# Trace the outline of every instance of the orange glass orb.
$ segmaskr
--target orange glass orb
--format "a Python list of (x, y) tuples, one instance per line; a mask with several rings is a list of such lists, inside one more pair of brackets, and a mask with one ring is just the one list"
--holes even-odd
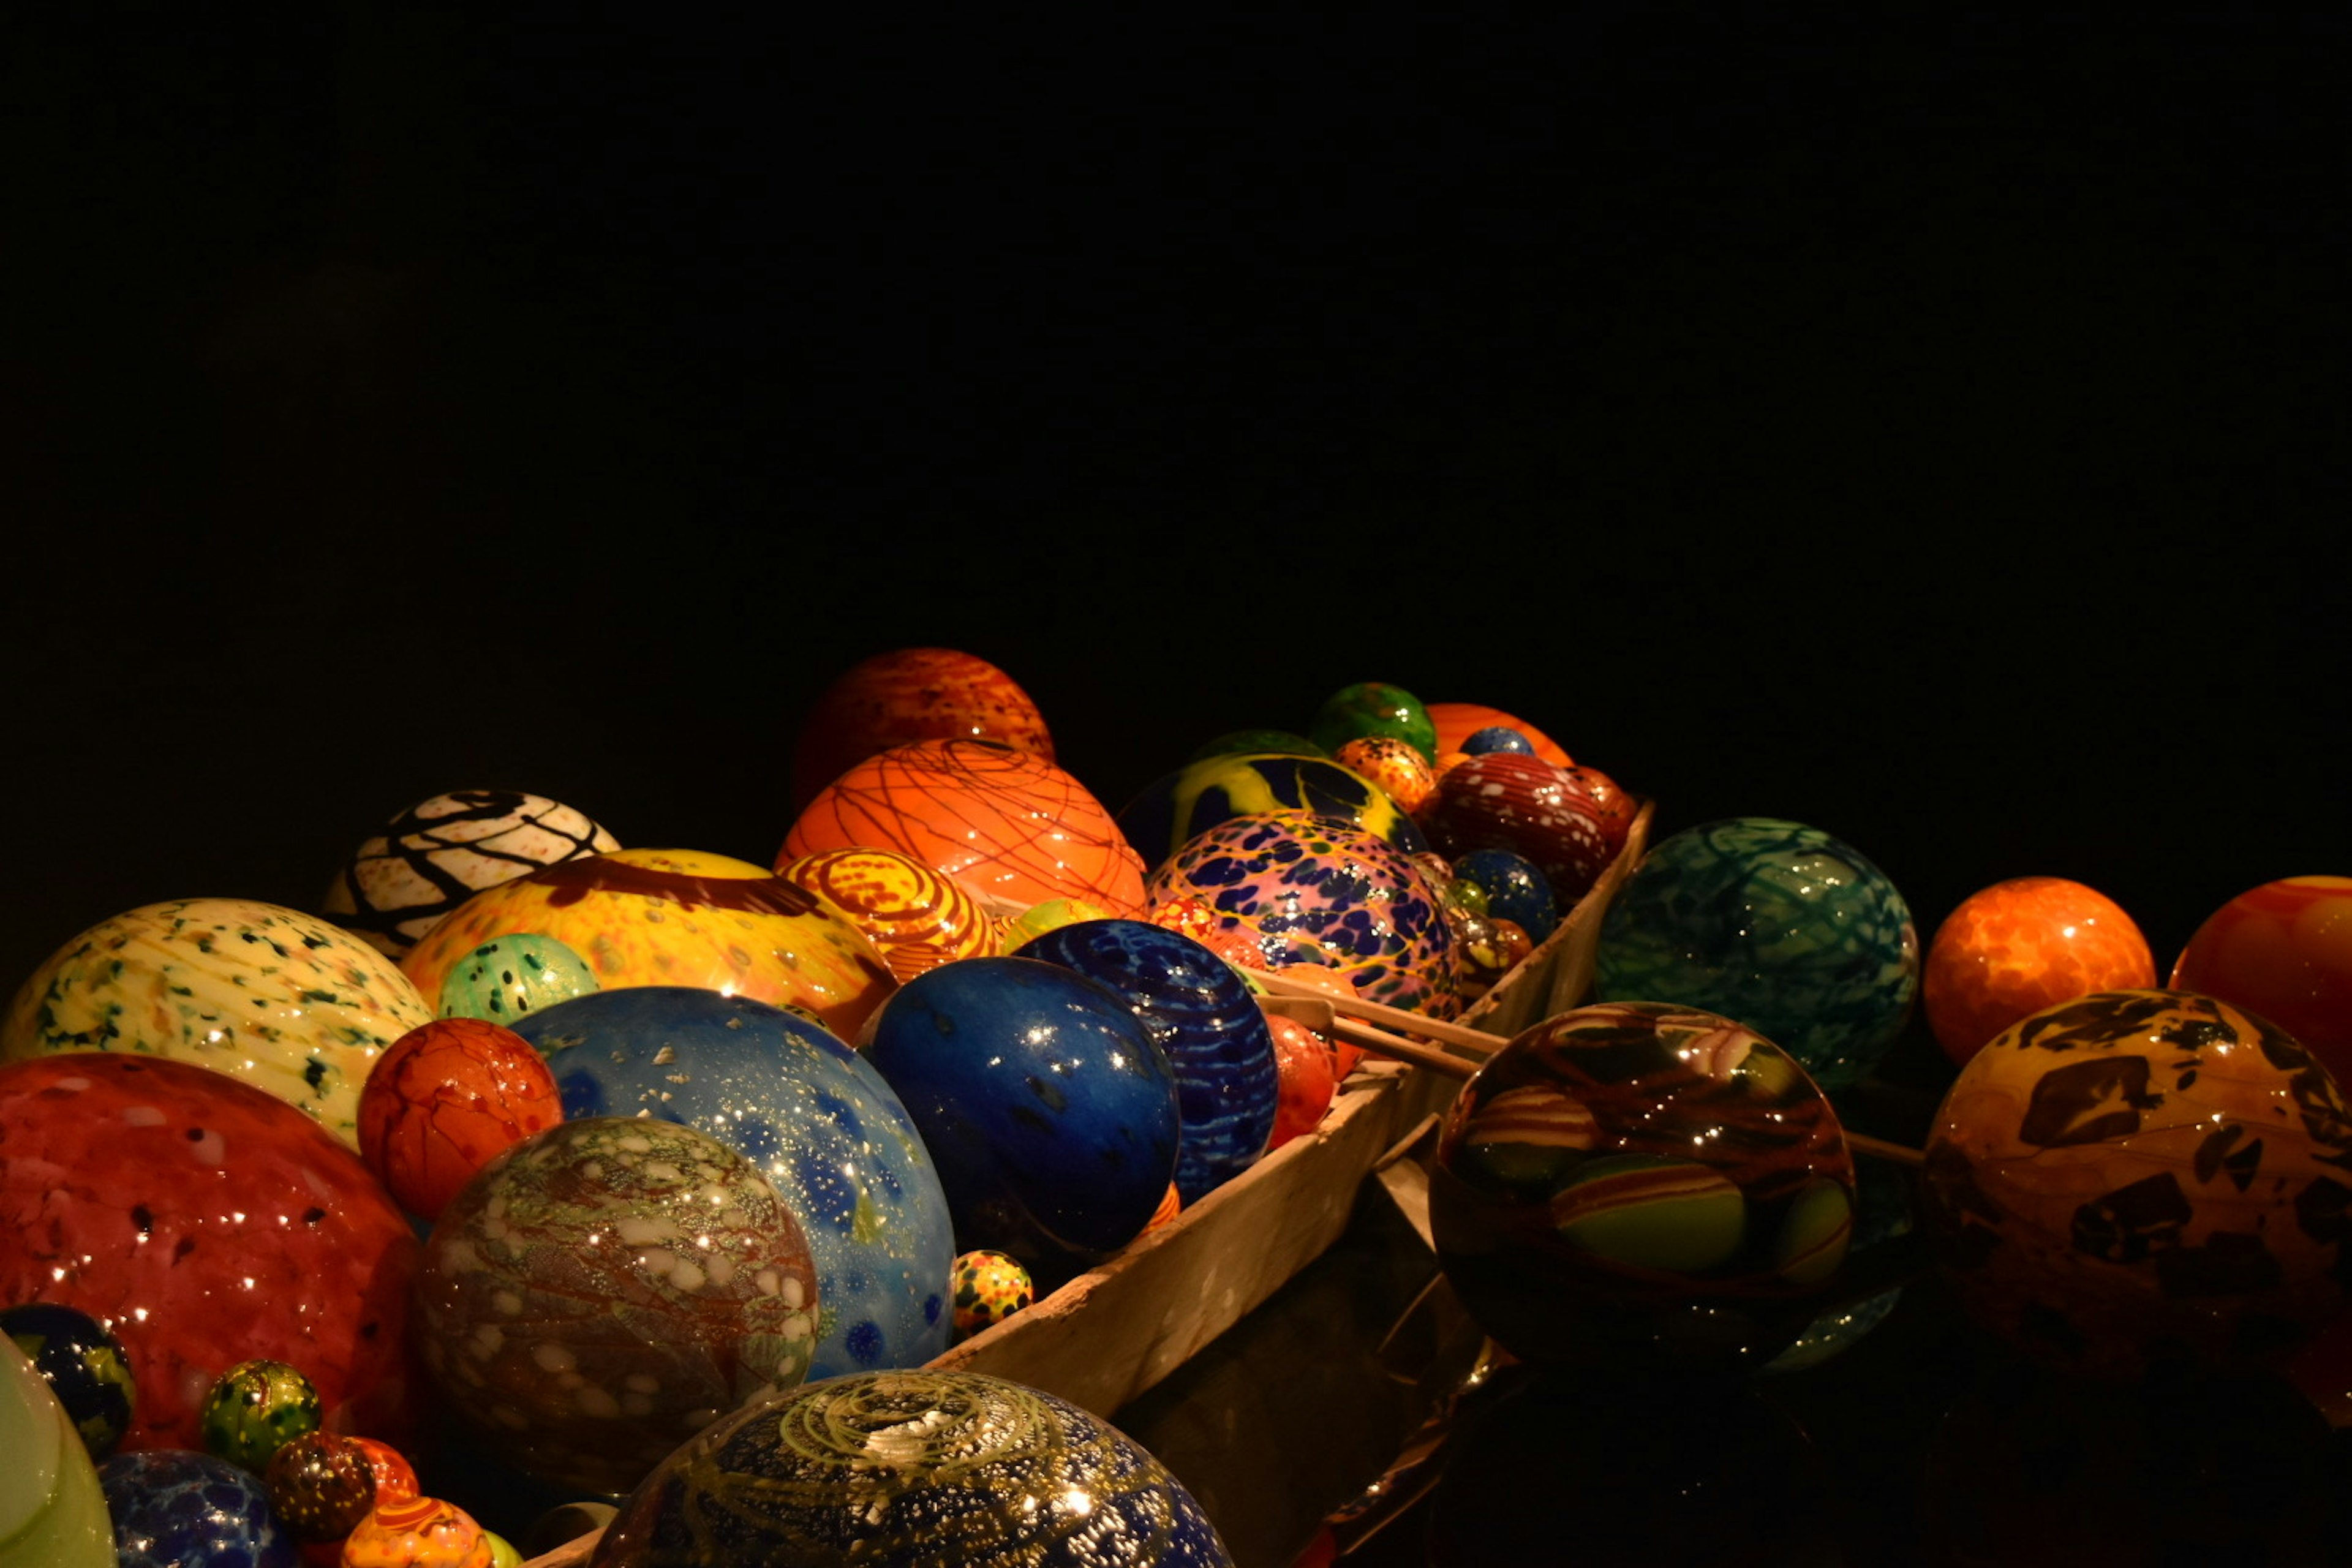
[(782, 846), (783, 858), (830, 849), (864, 847), (894, 848), (992, 899), (1024, 907), (1055, 899), (1081, 899), (1105, 908), (1117, 917), (1141, 919), (1145, 909), (1143, 865), (1108, 811), (1074, 776), (1040, 757), (984, 741), (948, 740), (900, 745), (858, 763), (824, 788), (794, 823)]
[(845, 847), (783, 860), (776, 868), (778, 876), (830, 900), (875, 943), (896, 979), (902, 984), (941, 963), (995, 952), (996, 927), (977, 899), (958, 882), (896, 850)]
[(890, 651), (865, 659), (839, 677), (820, 697), (800, 731), (794, 752), (792, 784), (794, 805), (803, 805), (852, 766), (886, 750), (917, 741), (956, 738), (992, 740), (1052, 762), (1055, 752), (1044, 717), (1034, 702), (1003, 670), (973, 655), (947, 648), (918, 647)]
[(2352, 1082), (2352, 877), (2305, 876), (2273, 881), (2240, 895), (2208, 918), (2194, 933), (2171, 971), (2170, 986), (2208, 994), (2264, 1016), (2294, 1037), (2343, 1082)]
[(1931, 1032), (1952, 1060), (1962, 1065), (2007, 1027), (2031, 1014), (2097, 991), (2148, 989), (2156, 984), (2153, 957), (2145, 938), (2130, 917), (2112, 900), (2081, 883), (2059, 878), (2030, 877), (2002, 881), (1969, 896), (1945, 920), (1930, 944), (1923, 984), (1923, 1002)]
[(1345, 742), (1334, 754), (1334, 761), (1374, 784), (1407, 814), (1417, 813), (1435, 790), (1436, 779), (1432, 764), (1411, 743), (1391, 736), (1363, 736)]
[(1571, 758), (1559, 744), (1536, 727), (1505, 711), (1480, 704), (1447, 702), (1428, 704), (1426, 710), (1436, 730), (1438, 753), (1463, 752), (1463, 742), (1481, 729), (1500, 726), (1518, 731), (1534, 745), (1537, 755), (1560, 768), (1571, 765)]
[(402, 960), (402, 969), (425, 994), (437, 996), (448, 970), (486, 942), (508, 935), (536, 934), (560, 941), (587, 963), (604, 990), (652, 984), (701, 987), (800, 1011), (844, 1039), (851, 1039), (897, 985), (877, 949), (841, 912), (796, 885), (749, 862), (699, 851), (626, 849), (564, 862), (478, 893), (440, 923)]

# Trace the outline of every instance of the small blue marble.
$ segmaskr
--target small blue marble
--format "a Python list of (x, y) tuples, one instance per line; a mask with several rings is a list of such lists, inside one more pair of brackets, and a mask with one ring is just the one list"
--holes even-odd
[(549, 1060), (568, 1119), (642, 1113), (705, 1131), (757, 1163), (803, 1225), (817, 1275), (820, 1332), (808, 1376), (812, 1380), (874, 1368), (919, 1365), (946, 1350), (950, 1326), (925, 1313), (925, 1303), (947, 1288), (956, 1252), (947, 1197), (923, 1137), (898, 1096), (873, 1066), (830, 1033), (790, 1013), (751, 999), (689, 987), (633, 987), (591, 993), (518, 1017), (510, 1026)]
[(1486, 895), (1488, 915), (1514, 921), (1538, 944), (1557, 928), (1559, 917), (1549, 879), (1529, 859), (1507, 849), (1483, 848), (1467, 851), (1452, 863), (1454, 877), (1475, 885)]
[(1166, 1056), (1121, 994), (1070, 970), (1030, 957), (978, 957), (943, 965), (915, 977), (889, 997), (869, 1023), (865, 1057), (895, 1089), (933, 1154), (953, 1217), (958, 1252), (985, 1248), (1007, 1252), (1029, 1267), (1042, 1291), (1132, 1240), (1157, 1209), (1176, 1171), (1180, 1133), (1178, 1086)]
[(1518, 730), (1507, 726), (1488, 726), (1471, 732), (1465, 740), (1461, 749), (1465, 754), (1477, 755), (1499, 752), (1536, 754), (1536, 748), (1531, 741)]
[(206, 1568), (295, 1568), (301, 1559), (298, 1543), (278, 1521), (260, 1481), (222, 1459), (186, 1450), (148, 1450), (113, 1455), (99, 1468), (99, 1479), (110, 1514), (120, 1568), (176, 1568), (201, 1563)]
[(1040, 935), (1019, 948), (1015, 955), (1055, 963), (1098, 981), (1123, 995), (1166, 1054), (1178, 1083), (1181, 1140), (1175, 1180), (1182, 1203), (1189, 1205), (1253, 1164), (1265, 1150), (1277, 1110), (1278, 1070), (1271, 1031), (1246, 983), (1223, 960), (1189, 936), (1146, 922), (1117, 919), (1074, 923)]

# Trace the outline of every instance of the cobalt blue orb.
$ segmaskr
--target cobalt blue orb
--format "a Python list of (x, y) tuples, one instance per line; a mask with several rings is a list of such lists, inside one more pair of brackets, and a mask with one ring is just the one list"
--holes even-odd
[(126, 1349), (111, 1332), (89, 1314), (60, 1303), (33, 1300), (0, 1310), (0, 1329), (30, 1360), (71, 1419), (93, 1463), (113, 1454), (133, 1421), (136, 1405), (135, 1384)]
[(1150, 871), (1195, 837), (1232, 818), (1278, 810), (1302, 810), (1363, 829), (1409, 856), (1429, 848), (1415, 821), (1375, 784), (1333, 761), (1297, 754), (1261, 752), (1238, 755), (1222, 754), (1201, 759), (1149, 784), (1117, 815), (1118, 826)]
[(1189, 936), (1146, 922), (1115, 919), (1076, 923), (1044, 933), (1018, 948), (1015, 955), (1055, 963), (1100, 982), (1124, 996), (1166, 1055), (1178, 1084), (1181, 1131), (1175, 1184), (1187, 1205), (1255, 1163), (1266, 1146), (1277, 1108), (1278, 1072), (1271, 1031), (1247, 984), (1229, 964)]
[(1503, 848), (1480, 848), (1466, 852), (1451, 864), (1454, 879), (1476, 885), (1486, 896), (1488, 915), (1516, 921), (1539, 944), (1557, 928), (1559, 918), (1555, 896), (1548, 877), (1528, 858)]
[(920, 1364), (946, 1349), (952, 1323), (947, 1295), (956, 1253), (946, 1194), (917, 1125), (880, 1072), (832, 1034), (788, 1012), (751, 999), (688, 987), (634, 987), (592, 993), (516, 1017), (511, 1026), (548, 1058), (568, 1119), (646, 1114), (707, 1132), (760, 1165), (803, 1226), (817, 1273), (820, 1336), (807, 1377), (816, 1379), (863, 1370)]
[(301, 1560), (298, 1543), (275, 1515), (260, 1480), (222, 1459), (187, 1450), (149, 1450), (113, 1455), (99, 1468), (99, 1479), (111, 1519), (120, 1568), (174, 1568), (200, 1563), (209, 1568), (296, 1568)]
[(1461, 749), (1467, 755), (1477, 755), (1497, 752), (1537, 754), (1532, 742), (1518, 730), (1507, 726), (1489, 726), (1475, 731), (1465, 737)]
[(1130, 1241), (1150, 1220), (1175, 1174), (1180, 1138), (1178, 1087), (1167, 1058), (1121, 994), (1071, 970), (1026, 957), (980, 957), (950, 963), (919, 975), (890, 996), (869, 1022), (865, 1056), (899, 1094), (937, 1163), (953, 1217), (957, 1249), (1006, 1251), (1030, 1268), (1042, 1292)]

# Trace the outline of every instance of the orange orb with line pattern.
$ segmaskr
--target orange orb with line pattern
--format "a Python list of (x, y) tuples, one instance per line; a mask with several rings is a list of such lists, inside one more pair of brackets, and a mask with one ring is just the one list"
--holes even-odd
[(835, 849), (780, 860), (777, 875), (831, 901), (876, 944), (895, 978), (902, 984), (941, 963), (995, 952), (997, 933), (994, 921), (978, 900), (959, 882), (897, 850), (861, 847)]
[(999, 902), (1024, 907), (1056, 899), (1084, 899), (1119, 918), (1142, 919), (1145, 907), (1143, 864), (1109, 814), (1076, 777), (1040, 757), (983, 740), (924, 741), (892, 748), (851, 768), (813, 799), (786, 836), (780, 859), (831, 849), (866, 847), (897, 849)]
[(2239, 895), (2201, 922), (2171, 970), (2170, 987), (2205, 993), (2262, 1016), (2288, 1031), (2343, 1081), (2352, 1082), (2352, 877), (2301, 876), (2272, 881)]
[(1055, 746), (1039, 707), (1006, 672), (979, 657), (954, 648), (917, 647), (894, 650), (866, 658), (838, 678), (821, 694), (798, 735), (792, 765), (793, 804), (803, 805), (850, 767), (891, 747), (923, 740), (987, 739), (1053, 762)]
[(2079, 882), (2053, 877), (2027, 877), (2002, 881), (1969, 896), (1947, 918), (1930, 943), (1923, 982), (1923, 1005), (1931, 1031), (1951, 1060), (1962, 1065), (2011, 1025), (2034, 1013), (2095, 992), (2150, 989), (2157, 984), (2153, 958), (2146, 940), (2130, 916), (2109, 898)]

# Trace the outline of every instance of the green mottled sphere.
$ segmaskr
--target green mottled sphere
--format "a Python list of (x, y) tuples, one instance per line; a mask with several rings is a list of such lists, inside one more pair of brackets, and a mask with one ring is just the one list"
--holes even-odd
[(1390, 736), (1405, 741), (1433, 764), (1437, 754), (1436, 729), (1420, 699), (1400, 687), (1374, 681), (1353, 684), (1331, 695), (1319, 709), (1308, 731), (1314, 743), (1331, 753), (1351, 740), (1370, 736)]
[(1200, 762), (1231, 755), (1268, 754), (1300, 755), (1328, 760), (1328, 753), (1313, 741), (1291, 731), (1276, 729), (1243, 729), (1226, 732), (1201, 745), (1186, 761)]
[(282, 1362), (262, 1359), (241, 1363), (222, 1374), (207, 1394), (199, 1413), (199, 1431), (205, 1451), (257, 1477), (266, 1475), (269, 1462), (282, 1446), (320, 1427), (321, 1417), (320, 1397), (308, 1378), (297, 1369)]
[(440, 1017), (472, 1017), (509, 1026), (526, 1014), (601, 989), (590, 966), (568, 945), (551, 937), (531, 933), (503, 935), (473, 950), (448, 971), (437, 1000)]

